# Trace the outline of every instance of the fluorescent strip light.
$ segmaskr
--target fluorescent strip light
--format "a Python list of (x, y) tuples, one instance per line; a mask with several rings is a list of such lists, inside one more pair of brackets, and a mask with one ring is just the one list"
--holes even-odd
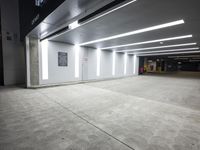
[(102, 50), (111, 49), (125, 47), (139, 45), (147, 44), (160, 42), (169, 41), (181, 39), (191, 38), (194, 36), (190, 35), (184, 35), (186, 36), (182, 36), (167, 38), (154, 40), (141, 42), (128, 44), (114, 46), (101, 48)]
[(113, 56), (112, 69), (112, 75), (115, 76), (115, 72), (116, 68), (115, 69), (116, 61), (116, 53), (117, 52), (113, 51)]
[(124, 75), (128, 74), (127, 73), (127, 53), (125, 53), (124, 56)]
[(41, 34), (41, 38), (42, 37), (48, 34), (48, 32), (45, 32)]
[(115, 52), (126, 52), (139, 51), (148, 50), (157, 49), (168, 48), (177, 47), (190, 46), (197, 45), (197, 43), (188, 43), (184, 44), (180, 44), (174, 45), (168, 45), (164, 46), (152, 47), (142, 48), (134, 49), (122, 50), (118, 50)]
[(41, 51), (42, 59), (42, 80), (48, 80), (48, 40), (45, 40), (41, 42), (41, 50), (42, 52)]
[(134, 35), (142, 33), (151, 31), (160, 29), (169, 27), (182, 24), (184, 23), (184, 20), (177, 20), (179, 21), (175, 21), (168, 23), (163, 24), (150, 27), (146, 28), (133, 31), (124, 33), (122, 34), (120, 34), (108, 37), (96, 40), (87, 42), (80, 44), (78, 45), (82, 46), (91, 44), (99, 42), (107, 41), (110, 40), (124, 37), (132, 35)]
[[(78, 25), (77, 26), (78, 21), (73, 23), (75, 24), (74, 25), (70, 24), (69, 26), (70, 30), (72, 30), (79, 27), (87, 24), (98, 19), (107, 15), (113, 12), (126, 6), (133, 3), (134, 2), (138, 1), (137, 0), (133, 0), (131, 1), (126, 3), (118, 7), (113, 9), (98, 16), (92, 19), (90, 19), (90, 20)], [(67, 31), (63, 32), (59, 34), (55, 35), (52, 37), (51, 36), (51, 40), (53, 38), (59, 37), (58, 36), (62, 35), (67, 32), (68, 32), (70, 31)], [(71, 29), (70, 27), (71, 25)]]
[(177, 54), (189, 54), (196, 53), (200, 53), (200, 51), (186, 51), (184, 52), (178, 52), (164, 53), (160, 53), (146, 54), (140, 54), (142, 55), (138, 54), (138, 56), (153, 56), (164, 55)]
[(165, 50), (156, 51), (144, 52), (137, 52), (133, 54), (143, 54), (156, 53), (169, 52), (182, 51), (196, 50), (200, 49), (198, 48), (200, 47), (194, 47), (196, 48), (191, 48), (179, 49)]
[(69, 25), (69, 29), (71, 30), (76, 28), (80, 26), (81, 25), (77, 22), (79, 21), (76, 21), (70, 24)]
[(96, 17), (80, 25), (84, 25), (98, 19), (111, 13), (126, 6), (132, 4), (132, 3), (137, 1), (138, 0), (133, 0), (129, 2), (122, 5), (107, 12), (103, 13), (103, 14)]
[(100, 74), (101, 62), (101, 50), (99, 49), (97, 49), (97, 74), (96, 74), (99, 78)]
[(80, 60), (80, 54), (79, 56), (80, 52), (80, 47), (77, 45), (75, 45), (75, 78), (79, 78), (79, 60), (80, 62), (79, 58)]

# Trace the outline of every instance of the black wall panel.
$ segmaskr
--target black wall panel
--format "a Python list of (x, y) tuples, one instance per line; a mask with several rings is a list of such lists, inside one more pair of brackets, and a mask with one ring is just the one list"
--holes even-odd
[[(66, 0), (19, 0), (19, 5), (20, 23), (20, 28), (21, 40), (23, 40), (26, 35), (41, 22), (52, 12), (60, 5)], [(41, 6), (36, 6), (36, 1), (42, 1)]]

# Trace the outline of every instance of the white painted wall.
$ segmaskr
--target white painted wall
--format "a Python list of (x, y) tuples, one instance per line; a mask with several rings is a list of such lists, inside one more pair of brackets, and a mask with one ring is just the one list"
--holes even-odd
[[(123, 53), (116, 53), (115, 66), (116, 70), (115, 72), (115, 76), (112, 75), (113, 59), (113, 52), (109, 51), (101, 51), (100, 64), (100, 76), (97, 76), (97, 50), (95, 49), (89, 48), (85, 48), (81, 47), (80, 49), (79, 64), (79, 78), (75, 78), (75, 49), (78, 47), (64, 43), (55, 42), (49, 41), (48, 44), (48, 80), (43, 80), (42, 77), (42, 47), (40, 50), (40, 84), (57, 84), (69, 82), (73, 81), (92, 80), (105, 79), (123, 77), (125, 76), (124, 73), (124, 60), (125, 58)], [(58, 52), (67, 52), (68, 54), (68, 66), (66, 67), (59, 67), (58, 64)], [(132, 55), (128, 55), (127, 58), (127, 72), (126, 76), (129, 76), (133, 75), (133, 71), (134, 67), (133, 62), (134, 62), (133, 57)]]
[[(23, 45), (20, 41), (20, 36), (19, 29), (20, 31), (19, 23), (18, 4), (18, 0), (14, 0), (10, 1), (6, 0), (1, 0), (0, 2), (1, 10), (1, 14), (2, 34), (2, 42), (3, 54), (4, 74), (4, 84), (7, 85), (20, 84), (25, 82), (25, 57)], [(7, 40), (7, 36), (11, 36), (12, 40)]]
[(116, 53), (116, 70), (115, 77), (123, 77), (124, 75), (124, 53)]
[(133, 75), (134, 65), (133, 64), (134, 56), (132, 55), (128, 55), (127, 60), (127, 76), (129, 76)]
[[(48, 78), (47, 80), (43, 80), (42, 77), (42, 47), (40, 50), (40, 84), (52, 84), (63, 83), (73, 81), (77, 81), (81, 80), (82, 74), (81, 68), (82, 68), (81, 62), (79, 59), (79, 67), (80, 65), (79, 74), (79, 78), (75, 78), (75, 46), (63, 43), (49, 41), (48, 44)], [(63, 66), (65, 67), (58, 66), (58, 52), (67, 52), (68, 54), (68, 66)], [(82, 49), (80, 49), (80, 55), (82, 55)]]
[[(91, 80), (98, 79), (97, 74), (97, 50), (95, 49), (90, 49), (86, 50), (88, 51), (87, 55), (88, 53), (87, 59), (88, 57), (88, 80)], [(101, 71), (100, 73), (100, 78), (101, 76)]]
[(101, 54), (101, 71), (100, 76), (101, 74), (100, 78), (111, 78), (112, 76), (112, 67), (113, 53), (110, 51), (102, 51)]

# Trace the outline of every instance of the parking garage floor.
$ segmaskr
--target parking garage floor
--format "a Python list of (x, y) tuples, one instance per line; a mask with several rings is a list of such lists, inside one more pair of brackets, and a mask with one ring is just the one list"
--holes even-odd
[(32, 149), (42, 150), (46, 149), (51, 150), (141, 150), (200, 150), (200, 75), (154, 75), (140, 76), (121, 79), (97, 82), (65, 86), (37, 89), (37, 90), (14, 87), (10, 87), (0, 88), (0, 149), (5, 150), (19, 150), (23, 149), (27, 150)]

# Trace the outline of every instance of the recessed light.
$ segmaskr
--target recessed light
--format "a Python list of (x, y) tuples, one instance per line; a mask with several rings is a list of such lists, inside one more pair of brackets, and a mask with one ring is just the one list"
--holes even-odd
[(196, 53), (200, 53), (200, 51), (185, 51), (183, 52), (175, 52), (163, 53), (159, 53), (145, 54), (140, 54), (136, 56), (153, 56), (164, 55), (177, 54), (189, 54)]
[(126, 52), (141, 51), (145, 50), (158, 49), (166, 48), (179, 47), (188, 46), (197, 45), (197, 43), (184, 43), (186, 44), (182, 44), (170, 45), (163, 46), (153, 47), (142, 48), (134, 49), (122, 50), (118, 50), (115, 52)]
[(177, 25), (184, 24), (184, 20), (177, 20), (179, 21), (175, 21), (163, 24), (150, 27), (142, 29), (137, 30), (124, 33), (108, 37), (104, 38), (103, 38), (96, 40), (91, 41), (79, 44), (81, 46), (83, 46), (95, 43), (106, 41), (115, 39), (124, 37), (138, 34), (142, 33), (156, 30), (169, 27)]
[(169, 41), (182, 39), (191, 38), (194, 36), (190, 35), (183, 35), (185, 36), (180, 36), (167, 38), (154, 40), (141, 42), (133, 43), (129, 44), (119, 45), (114, 46), (106, 47), (101, 48), (102, 50), (111, 49), (125, 47), (139, 45), (147, 44), (160, 42), (163, 41), (164, 42), (165, 41)]
[[(89, 20), (86, 22), (79, 24), (78, 21), (76, 21), (68, 25), (70, 30), (72, 30), (79, 27), (87, 24), (98, 19), (111, 13), (128, 5), (134, 3), (132, 2), (136, 2), (138, 0), (133, 0), (131, 1), (130, 1), (120, 6), (113, 9), (98, 16), (94, 18)], [(55, 38), (59, 36), (64, 34), (65, 33), (70, 31), (68, 30), (66, 31), (65, 31), (61, 33), (57, 34), (51, 37), (54, 38)]]
[(77, 22), (79, 21), (76, 21), (68, 25), (70, 30), (74, 29), (80, 26), (81, 25)]
[(196, 47), (194, 48), (190, 48), (178, 49), (164, 50), (157, 51), (143, 52), (137, 52), (133, 54), (145, 54), (156, 53), (169, 52), (183, 51), (196, 50), (200, 49), (198, 48), (200, 47)]
[(88, 21), (80, 25), (84, 25), (98, 19), (111, 13), (126, 6), (132, 4), (132, 3), (137, 1), (138, 0), (134, 0), (130, 1), (120, 6), (113, 9), (98, 16), (92, 19), (91, 19)]
[(45, 32), (41, 34), (41, 38), (42, 37), (48, 34), (48, 32)]

